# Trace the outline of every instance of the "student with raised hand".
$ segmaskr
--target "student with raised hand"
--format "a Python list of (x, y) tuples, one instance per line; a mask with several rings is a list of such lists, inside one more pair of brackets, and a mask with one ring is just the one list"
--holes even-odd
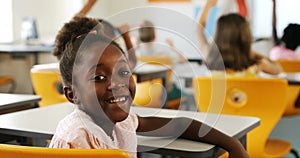
[[(169, 136), (178, 137), (214, 144), (228, 151), (231, 158), (248, 158), (249, 156), (239, 141), (209, 126), (198, 121), (185, 118), (176, 118), (172, 119), (152, 117), (141, 117), (133, 113), (129, 113), (135, 93), (135, 83), (125, 53), (116, 42), (101, 33), (102, 26), (97, 24), (97, 19), (82, 17), (77, 17), (66, 23), (56, 37), (74, 37), (70, 39), (66, 38), (63, 45), (56, 45), (64, 48), (56, 48), (62, 52), (56, 53), (61, 56), (59, 65), (64, 84), (64, 91), (65, 95), (69, 101), (78, 106), (75, 110), (59, 122), (58, 126), (49, 146), (52, 148), (82, 148), (105, 149), (117, 148), (127, 151), (133, 158), (136, 157), (137, 147), (137, 143), (136, 132), (142, 135), (155, 136)], [(71, 25), (75, 28), (85, 27), (85, 23), (95, 23), (94, 27), (86, 32), (71, 32), (65, 28)], [(210, 128), (205, 135), (199, 136), (200, 128)]]
[(292, 23), (288, 24), (288, 26), (284, 29), (283, 36), (279, 40), (277, 33), (276, 24), (277, 26), (276, 1), (277, 0), (272, 0), (273, 4), (273, 8), (272, 15), (273, 13), (272, 20), (272, 35), (274, 46), (270, 51), (269, 53), (270, 59), (275, 60), (285, 59), (296, 60), (300, 60), (300, 53), (295, 51), (300, 45), (300, 24)]
[(237, 13), (231, 13), (223, 15), (218, 18), (213, 41), (211, 44), (205, 34), (205, 29), (207, 21), (208, 16), (211, 9), (213, 7), (217, 4), (217, 0), (207, 0), (198, 18), (198, 34), (200, 45), (201, 51), (204, 55), (208, 68), (212, 70), (222, 71), (225, 70), (228, 75), (231, 74), (235, 76), (256, 76), (260, 72), (276, 75), (282, 71), (280, 65), (274, 61), (270, 60), (269, 58), (259, 54), (251, 49), (252, 39), (252, 35), (251, 31), (250, 26), (246, 19), (242, 16)]
[(165, 43), (156, 41), (156, 29), (154, 25), (151, 21), (147, 20), (144, 20), (140, 25), (139, 30), (138, 28), (139, 36), (137, 43), (136, 52), (137, 56), (146, 56), (153, 55), (164, 56), (168, 56), (172, 58), (174, 64), (175, 63), (184, 63), (188, 61), (184, 57), (177, 49), (174, 45), (172, 40), (171, 39), (167, 39), (166, 38)]
[[(156, 31), (156, 26), (152, 22), (148, 20), (144, 20), (140, 25), (138, 29), (138, 36), (137, 45), (135, 50), (137, 58), (140, 58), (142, 61), (146, 59), (147, 62), (147, 57), (150, 57), (150, 61), (152, 56), (163, 59), (160, 61), (153, 61), (156, 62), (163, 62), (158, 64), (171, 66), (173, 67), (174, 65), (186, 63), (187, 59), (181, 54), (175, 46), (173, 42), (170, 38), (166, 39), (165, 42), (161, 42), (157, 41)], [(184, 100), (184, 93), (177, 85), (172, 79), (173, 71), (177, 71), (173, 68), (172, 73), (168, 73), (167, 78), (166, 90), (167, 94), (166, 100), (167, 108), (178, 109), (182, 100)], [(164, 60), (166, 56), (169, 61)]]

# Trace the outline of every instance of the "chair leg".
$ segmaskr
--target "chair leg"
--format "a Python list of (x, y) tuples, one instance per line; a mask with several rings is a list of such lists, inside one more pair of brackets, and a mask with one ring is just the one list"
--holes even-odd
[(11, 93), (13, 93), (15, 91), (16, 87), (16, 81), (13, 80), (11, 83), (11, 86), (8, 92)]
[(294, 155), (295, 157), (296, 158), (300, 158), (297, 150), (293, 149), (291, 149), (290, 153)]

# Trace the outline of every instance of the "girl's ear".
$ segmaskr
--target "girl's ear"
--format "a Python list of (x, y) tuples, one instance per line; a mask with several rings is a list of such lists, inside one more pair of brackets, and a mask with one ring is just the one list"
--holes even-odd
[(78, 102), (77, 99), (77, 98), (74, 94), (73, 90), (71, 86), (65, 86), (63, 87), (64, 93), (69, 102), (74, 103), (74, 104)]

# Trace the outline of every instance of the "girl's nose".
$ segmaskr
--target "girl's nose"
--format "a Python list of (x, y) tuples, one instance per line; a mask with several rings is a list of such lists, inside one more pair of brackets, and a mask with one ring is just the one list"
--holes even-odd
[(121, 88), (126, 86), (125, 85), (124, 83), (111, 83), (108, 87), (109, 90)]

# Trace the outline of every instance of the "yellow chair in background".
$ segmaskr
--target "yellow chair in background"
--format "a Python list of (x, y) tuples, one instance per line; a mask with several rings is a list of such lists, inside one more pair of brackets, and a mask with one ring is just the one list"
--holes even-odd
[(276, 60), (282, 67), (283, 71), (286, 72), (300, 72), (300, 60)]
[(31, 79), (33, 87), (35, 94), (40, 95), (42, 98), (38, 105), (41, 107), (59, 103), (66, 102), (68, 101), (63, 92), (62, 81), (59, 70), (58, 69), (58, 65), (52, 68), (50, 67), (54, 65), (48, 64), (45, 64), (41, 65), (37, 65), (32, 68), (30, 73), (31, 75)]
[(283, 140), (273, 139), (269, 139), (269, 135), (283, 114), (287, 103), (287, 81), (284, 79), (250, 78), (219, 78), (213, 79), (209, 77), (197, 77), (193, 79), (194, 96), (199, 111), (204, 112), (237, 115), (259, 117), (261, 120), (261, 125), (248, 133), (247, 138), (247, 150), (252, 158), (275, 157), (283, 157), (292, 151), (291, 143)]
[[(155, 80), (146, 82), (138, 83), (137, 84), (137, 92), (136, 96), (134, 100), (134, 104), (138, 105), (142, 105), (150, 107), (160, 107), (165, 103), (162, 103), (162, 99), (163, 100), (161, 96), (163, 92), (164, 87), (160, 86), (163, 82), (160, 80)], [(138, 57), (138, 61), (143, 62), (149, 64), (160, 65), (165, 66), (170, 68), (173, 66), (173, 62), (172, 58), (168, 56), (149, 55), (147, 56), (142, 56)], [(171, 100), (167, 100), (166, 104), (167, 108), (172, 109), (178, 109), (179, 106), (182, 100), (182, 98), (178, 98)], [(170, 69), (167, 73), (167, 77), (166, 81), (168, 86), (172, 87), (172, 70)], [(168, 89), (165, 90), (169, 91)]]
[[(300, 86), (298, 85), (289, 85), (288, 90), (288, 104), (286, 109), (284, 113), (284, 116), (292, 116), (299, 115), (300, 113), (300, 107), (297, 107), (295, 106), (297, 98), (300, 97)], [(290, 73), (299, 72), (300, 74), (300, 60), (277, 60), (277, 62), (281, 65), (284, 72)]]
[(9, 90), (8, 88), (8, 93), (12, 93), (14, 92), (16, 87), (16, 83), (13, 77), (9, 76), (0, 76), (0, 86), (10, 85)]
[(16, 145), (0, 144), (0, 153), (1, 157), (6, 158), (130, 158), (129, 154), (122, 150), (114, 149), (72, 149), (52, 148), (40, 147), (24, 146)]

